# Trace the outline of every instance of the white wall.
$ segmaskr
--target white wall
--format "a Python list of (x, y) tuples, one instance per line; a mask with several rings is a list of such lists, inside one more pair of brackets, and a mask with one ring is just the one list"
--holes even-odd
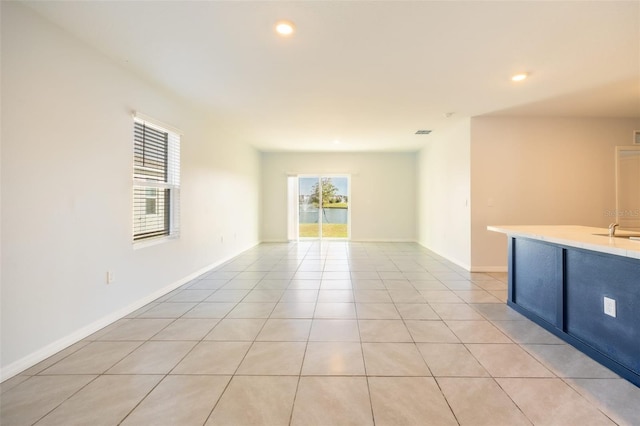
[[(215, 120), (139, 78), (15, 2), (2, 2), (2, 113), (1, 224), (2, 228), (1, 309), (1, 364), (5, 379), (186, 280), (189, 276), (234, 255), (258, 242), (259, 181), (260, 157), (254, 149), (225, 135)], [(132, 248), (132, 109), (182, 129), (181, 239), (137, 250)], [(115, 283), (106, 286), (106, 270), (114, 271)]]
[(419, 243), (465, 268), (469, 268), (471, 263), (470, 244), (470, 119), (462, 119), (452, 123), (446, 128), (428, 135), (428, 141), (419, 154), (418, 163), (418, 211)]
[(640, 119), (478, 117), (471, 120), (471, 135), (472, 251), (471, 255), (473, 269), (506, 269), (506, 236), (485, 230), (488, 225), (580, 225), (604, 227), (614, 220), (606, 213), (615, 209), (614, 146), (631, 144), (633, 130), (640, 128)]
[(262, 206), (261, 237), (262, 241), (287, 241), (287, 174), (351, 174), (351, 239), (355, 241), (416, 241), (416, 157), (415, 153), (262, 153)]

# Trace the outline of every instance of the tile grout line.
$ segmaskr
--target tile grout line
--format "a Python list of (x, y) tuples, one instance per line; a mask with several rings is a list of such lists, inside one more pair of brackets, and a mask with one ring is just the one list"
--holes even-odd
[[(314, 306), (314, 310), (311, 316), (311, 323), (309, 329), (305, 346), (303, 353), (302, 359), (294, 393), (293, 401), (292, 402), (289, 416), (289, 420), (288, 424), (291, 425), (293, 421), (293, 417), (301, 381), (302, 377), (302, 371), (304, 367), (304, 364), (309, 343), (311, 333), (313, 326), (313, 320), (315, 316), (315, 312), (317, 305), (318, 301), (318, 297), (316, 297), (316, 301)], [(296, 271), (298, 271), (301, 265), (299, 265)], [(322, 281), (320, 278), (320, 286)]]
[(356, 322), (358, 329), (358, 334), (360, 346), (361, 354), (363, 362), (364, 372), (365, 381), (366, 381), (371, 418), (374, 426), (376, 422), (375, 418), (375, 414), (373, 410), (373, 402), (371, 394), (371, 390), (367, 368), (367, 365), (364, 354), (364, 349), (360, 325), (360, 320), (356, 309)]

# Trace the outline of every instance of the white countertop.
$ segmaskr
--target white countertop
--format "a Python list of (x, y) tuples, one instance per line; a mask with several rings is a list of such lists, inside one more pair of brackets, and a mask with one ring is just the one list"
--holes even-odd
[[(640, 259), (640, 241), (613, 237), (594, 235), (592, 234), (608, 234), (608, 229), (582, 226), (488, 226), (487, 230), (508, 234), (506, 235), (517, 237), (523, 237), (589, 250), (638, 259)], [(640, 236), (640, 232), (634, 232), (622, 230), (617, 230), (616, 233), (622, 235), (636, 235)]]

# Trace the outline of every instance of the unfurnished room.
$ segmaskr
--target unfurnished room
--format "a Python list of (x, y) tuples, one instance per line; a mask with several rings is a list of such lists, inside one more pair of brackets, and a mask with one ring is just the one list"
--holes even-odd
[(39, 425), (268, 425), (469, 425), (640, 425), (640, 1), (159, 1), (4, 1), (0, 1), (0, 210), (0, 425)]

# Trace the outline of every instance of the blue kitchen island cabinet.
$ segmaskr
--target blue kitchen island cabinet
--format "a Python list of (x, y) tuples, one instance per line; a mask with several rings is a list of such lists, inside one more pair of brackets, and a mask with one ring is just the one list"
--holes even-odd
[(514, 309), (636, 385), (640, 387), (640, 242), (623, 237), (634, 233), (619, 232), (619, 237), (608, 237), (606, 229), (576, 226), (496, 226), (487, 229), (508, 234), (508, 305)]

